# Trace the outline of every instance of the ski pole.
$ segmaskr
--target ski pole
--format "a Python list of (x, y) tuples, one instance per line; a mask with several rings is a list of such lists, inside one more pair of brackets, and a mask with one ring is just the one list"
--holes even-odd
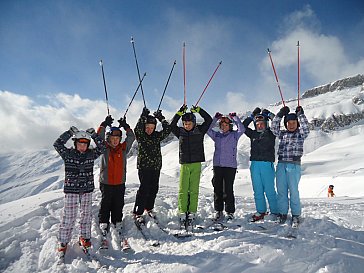
[(109, 116), (110, 114), (109, 108), (108, 97), (106, 83), (105, 78), (103, 66), (103, 62), (101, 59), (99, 63), (100, 64), (102, 72), (103, 81), (105, 93), (106, 98), (107, 110)]
[(197, 106), (202, 97), (210, 83), (218, 69), (222, 63), (222, 62), (221, 60), (213, 73), (204, 89), (196, 103), (195, 106)]
[(167, 81), (162, 95), (159, 105), (158, 104), (157, 112), (159, 111), (160, 107), (166, 91), (167, 87), (169, 83), (169, 81), (171, 77), (175, 64), (176, 66), (176, 61), (174, 61), (173, 65), (171, 70)]
[(124, 115), (124, 119), (125, 118), (128, 111), (137, 93), (139, 89), (142, 85), (142, 80), (143, 82), (145, 75), (146, 77), (146, 73), (145, 72), (139, 83), (130, 102), (128, 106)]
[(284, 107), (285, 105), (285, 104), (282, 93), (278, 78), (273, 62), (271, 55), (271, 50), (270, 52), (269, 48), (267, 49), (268, 53), (272, 66), (276, 80), (280, 94), (283, 105)]
[[(134, 45), (135, 43), (133, 37), (131, 37), (131, 41), (133, 49), (135, 61), (136, 62), (136, 66), (138, 75), (139, 82), (141, 83), (141, 79), (138, 63), (136, 54), (135, 45)], [(143, 101), (144, 103), (144, 107), (146, 107), (145, 96), (144, 98), (144, 93), (142, 85), (140, 87), (141, 89)]]
[(184, 87), (184, 105), (186, 105), (186, 70), (185, 55), (185, 43), (183, 43), (183, 71)]
[(298, 106), (300, 106), (300, 45), (298, 40), (297, 44), (298, 56), (298, 63), (297, 61), (298, 65), (298, 99), (297, 97), (298, 102)]

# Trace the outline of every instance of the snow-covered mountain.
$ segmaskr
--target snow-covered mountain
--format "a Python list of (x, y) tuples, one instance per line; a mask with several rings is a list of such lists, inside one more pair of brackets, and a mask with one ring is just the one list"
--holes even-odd
[[(265, 231), (258, 230), (248, 222), (249, 215), (255, 211), (249, 169), (250, 140), (243, 135), (238, 144), (239, 162), (235, 185), (237, 223), (242, 226), (220, 232), (212, 231), (198, 233), (191, 238), (180, 241), (162, 232), (154, 225), (150, 225), (151, 232), (161, 243), (160, 247), (152, 248), (145, 243), (132, 223), (130, 214), (138, 185), (135, 152), (129, 157), (128, 166), (125, 214), (125, 230), (133, 249), (133, 253), (123, 254), (113, 239), (113, 249), (100, 258), (106, 267), (98, 269), (84, 260), (77, 246), (73, 246), (66, 259), (68, 272), (272, 272), (361, 272), (364, 265), (364, 138), (364, 75), (358, 75), (306, 91), (299, 100), (311, 125), (311, 132), (305, 143), (305, 154), (302, 160), (303, 173), (300, 184), (304, 221), (299, 230), (299, 237), (295, 241), (285, 238), (286, 228), (274, 226)], [(62, 185), (64, 174), (63, 163), (56, 152), (52, 150), (0, 154), (0, 272), (56, 272), (55, 259), (56, 236), (63, 203)], [(179, 173), (178, 152), (178, 142), (174, 137), (163, 143), (163, 166), (156, 206), (161, 222), (173, 231), (177, 225), (177, 198)], [(205, 143), (206, 161), (203, 165), (197, 222), (203, 224), (213, 211), (213, 203), (211, 179), (212, 171), (213, 142), (206, 136)], [(99, 235), (96, 223), (100, 193), (96, 188), (93, 206), (94, 223), (92, 229), (94, 246), (98, 244)], [(326, 196), (328, 184), (334, 184), (336, 197), (329, 200)], [(276, 113), (282, 105), (278, 103), (266, 107)], [(293, 99), (285, 103), (293, 110), (297, 105), (297, 100)], [(98, 165), (95, 169), (95, 182), (98, 179)], [(242, 114), (253, 109), (238, 109)], [(77, 229), (73, 235), (77, 239)]]

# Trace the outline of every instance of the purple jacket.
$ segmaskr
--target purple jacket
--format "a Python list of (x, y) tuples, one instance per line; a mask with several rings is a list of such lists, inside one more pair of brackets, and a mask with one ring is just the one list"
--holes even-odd
[(217, 132), (211, 129), (217, 124), (218, 119), (214, 117), (209, 129), (208, 129), (207, 133), (212, 139), (215, 143), (215, 148), (213, 160), (213, 166), (237, 168), (237, 159), (236, 161), (237, 153), (237, 144), (240, 137), (245, 132), (245, 128), (242, 124), (240, 119), (236, 115), (233, 119), (233, 122), (237, 125), (238, 131), (230, 131), (223, 133), (220, 131)]

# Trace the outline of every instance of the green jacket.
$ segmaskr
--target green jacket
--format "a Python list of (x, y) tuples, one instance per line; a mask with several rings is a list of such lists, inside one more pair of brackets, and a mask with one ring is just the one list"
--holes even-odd
[(162, 158), (161, 151), (160, 142), (164, 139), (170, 134), (171, 130), (169, 123), (163, 119), (162, 125), (163, 129), (162, 131), (154, 131), (151, 135), (145, 134), (145, 120), (141, 117), (138, 122), (134, 130), (135, 135), (138, 143), (138, 147), (137, 168), (140, 169), (147, 169), (160, 170), (162, 167)]

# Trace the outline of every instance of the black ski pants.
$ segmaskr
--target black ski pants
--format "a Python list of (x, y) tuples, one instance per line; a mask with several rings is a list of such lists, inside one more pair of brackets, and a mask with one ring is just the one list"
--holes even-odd
[(213, 169), (214, 174), (212, 182), (214, 189), (214, 209), (217, 211), (223, 211), (225, 203), (225, 211), (228, 213), (235, 213), (235, 204), (234, 191), (233, 187), (236, 173), (236, 168), (214, 166)]
[(143, 214), (144, 210), (152, 210), (154, 207), (156, 196), (158, 192), (159, 188), (159, 184), (160, 170), (144, 169), (139, 169), (138, 174), (140, 182), (140, 185), (136, 195), (134, 210), (134, 214), (141, 215)]
[(98, 215), (99, 219), (99, 223), (109, 223), (110, 213), (111, 215), (111, 223), (115, 224), (122, 221), (123, 213), (124, 202), (125, 190), (125, 183), (118, 185), (112, 185), (104, 184), (100, 183), (100, 190), (102, 194), (102, 198), (101, 200), (99, 213)]

